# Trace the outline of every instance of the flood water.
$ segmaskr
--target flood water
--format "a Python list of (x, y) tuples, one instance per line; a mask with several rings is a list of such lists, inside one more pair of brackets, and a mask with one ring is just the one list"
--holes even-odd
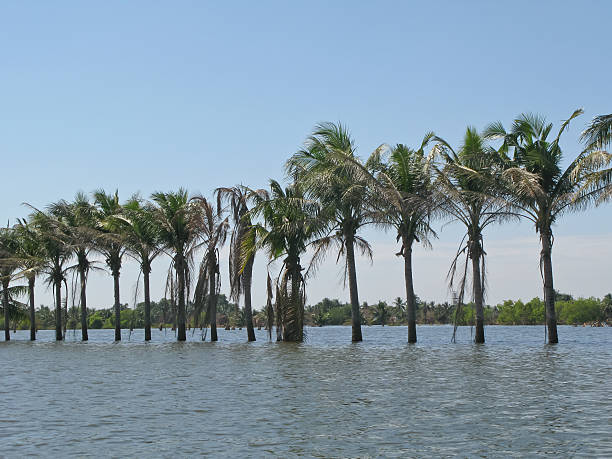
[(219, 343), (202, 342), (199, 330), (185, 343), (176, 343), (174, 333), (154, 330), (152, 343), (143, 343), (143, 330), (123, 331), (124, 342), (113, 343), (113, 330), (90, 330), (90, 342), (79, 343), (80, 332), (69, 332), (65, 343), (54, 343), (54, 331), (40, 331), (36, 343), (28, 343), (29, 331), (17, 331), (9, 343), (0, 342), (0, 456), (182, 457), (200, 455), (239, 457), (510, 457), (612, 457), (612, 328), (559, 327), (560, 345), (544, 345), (544, 327), (486, 327), (486, 345), (472, 345), (468, 326), (459, 330), (457, 344), (451, 344), (452, 326), (419, 326), (419, 344), (406, 345), (406, 327), (363, 327), (364, 343), (350, 344), (351, 327), (307, 328), (307, 342), (300, 344), (268, 342), (265, 330), (257, 331), (257, 343), (246, 343), (246, 330), (219, 331)]

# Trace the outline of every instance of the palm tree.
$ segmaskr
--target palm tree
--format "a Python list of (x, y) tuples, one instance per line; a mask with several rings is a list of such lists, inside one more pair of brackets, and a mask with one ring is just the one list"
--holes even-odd
[(15, 229), (17, 232), (19, 240), (18, 249), (18, 257), (24, 277), (28, 280), (29, 306), (30, 340), (34, 341), (36, 337), (35, 291), (35, 286), (36, 278), (39, 273), (43, 263), (44, 253), (40, 235), (34, 225), (26, 220), (19, 219)]
[(63, 229), (68, 247), (76, 258), (77, 264), (69, 269), (75, 269), (78, 274), (80, 286), (80, 316), (82, 340), (88, 341), (87, 301), (86, 288), (89, 271), (94, 267), (89, 258), (91, 252), (99, 238), (97, 210), (84, 193), (78, 191), (73, 202), (62, 200), (52, 204), (49, 208), (52, 215), (63, 223)]
[[(303, 328), (305, 297), (305, 285), (306, 277), (302, 272), (301, 257), (308, 247), (325, 228), (327, 222), (321, 218), (318, 203), (305, 199), (300, 183), (295, 183), (283, 189), (277, 181), (270, 179), (270, 193), (262, 190), (254, 192), (252, 197), (255, 205), (250, 213), (251, 217), (261, 217), (264, 222), (252, 225), (249, 236), (245, 238), (245, 251), (247, 259), (258, 249), (265, 249), (271, 262), (282, 259), (282, 264), (276, 284), (276, 312), (277, 340), (299, 342), (303, 340)], [(268, 273), (267, 289), (268, 293), (267, 312), (267, 319), (270, 336), (273, 321), (272, 306), (273, 285)]]
[(9, 323), (10, 317), (9, 311), (10, 309), (10, 295), (9, 291), (10, 283), (16, 276), (20, 267), (19, 256), (19, 241), (18, 234), (13, 227), (0, 229), (0, 280), (2, 287), (2, 303), (4, 314), (4, 321), (5, 341), (10, 341), (10, 327)]
[(122, 227), (117, 218), (122, 213), (122, 207), (119, 201), (118, 190), (113, 194), (106, 193), (104, 190), (98, 190), (93, 193), (94, 199), (98, 209), (98, 224), (103, 236), (98, 239), (97, 250), (104, 255), (108, 267), (111, 271), (114, 283), (114, 289), (115, 341), (121, 341), (120, 307), (121, 309), (120, 296), (120, 285), (119, 281), (122, 262), (122, 258), (126, 250), (124, 240), (125, 235), (122, 232)]
[[(468, 127), (464, 136), (464, 143), (457, 154), (445, 140), (435, 137), (438, 143), (434, 149), (434, 154), (439, 153), (445, 158), (444, 168), (433, 166), (438, 176), (436, 184), (444, 198), (440, 208), (454, 219), (461, 222), (467, 230), (451, 266), (449, 273), (451, 289), (454, 283), (458, 261), (462, 254), (466, 254), (466, 261), (459, 280), (458, 308), (463, 304), (469, 259), (472, 265), (472, 276), (473, 298), (476, 314), (476, 322), (475, 343), (484, 343), (484, 298), (486, 281), (485, 260), (485, 253), (483, 245), (483, 232), (487, 226), (509, 215), (506, 202), (498, 197), (497, 184), (505, 163), (503, 155), (484, 143), (484, 139), (478, 133), (475, 128)], [(453, 339), (456, 331), (456, 321)]]
[(358, 161), (355, 152), (354, 141), (344, 125), (326, 122), (317, 125), (305, 144), (305, 148), (293, 155), (287, 163), (287, 170), (300, 182), (309, 195), (319, 201), (324, 213), (329, 216), (331, 234), (319, 241), (317, 253), (322, 254), (331, 245), (335, 245), (339, 248), (338, 257), (345, 256), (345, 272), (348, 276), (352, 315), (352, 342), (362, 341), (361, 325), (355, 261), (355, 245), (364, 254), (371, 258), (371, 249), (367, 241), (357, 235), (360, 228), (374, 221), (367, 205), (368, 183), (362, 179), (361, 175), (354, 173), (355, 168), (347, 166), (347, 158), (353, 161)]
[(430, 245), (429, 238), (436, 235), (430, 225), (430, 221), (438, 203), (437, 195), (432, 178), (432, 170), (424, 149), (433, 137), (434, 133), (427, 133), (417, 151), (399, 143), (393, 148), (383, 144), (369, 158), (365, 170), (375, 171), (377, 180), (372, 181), (372, 192), (369, 201), (374, 208), (378, 223), (395, 228), (397, 232), (397, 239), (402, 245), (398, 255), (404, 257), (404, 271), (406, 295), (406, 309), (408, 321), (408, 343), (417, 342), (416, 325), (416, 305), (412, 269), (412, 250), (415, 241)]
[(151, 340), (151, 316), (150, 283), (151, 266), (153, 261), (162, 251), (160, 243), (160, 230), (153, 205), (142, 201), (137, 195), (124, 204), (122, 214), (118, 217), (122, 223), (127, 253), (139, 262), (143, 279), (145, 341)]
[(211, 341), (218, 341), (216, 322), (216, 311), (220, 282), (218, 252), (225, 242), (229, 228), (228, 218), (223, 218), (223, 212), (220, 206), (216, 208), (203, 197), (196, 197), (193, 201), (201, 206), (203, 221), (201, 237), (203, 238), (204, 255), (200, 265), (198, 280), (196, 285), (194, 303), (197, 318), (206, 303), (206, 322), (210, 322), (211, 332)]
[(241, 185), (228, 188), (218, 188), (216, 192), (219, 206), (221, 202), (229, 201), (230, 211), (234, 227), (231, 236), (229, 258), (230, 299), (238, 303), (240, 295), (244, 294), (244, 307), (248, 341), (255, 341), (255, 336), (253, 323), (251, 289), (252, 285), (252, 277), (255, 253), (254, 252), (244, 261), (243, 247), (249, 234), (249, 229), (252, 224), (249, 214), (249, 200), (253, 193), (246, 187)]
[(593, 149), (602, 149), (612, 143), (612, 114), (596, 116), (581, 135), (581, 140), (585, 142), (588, 148)]
[(388, 320), (389, 312), (386, 302), (380, 301), (376, 306), (374, 313), (374, 321), (384, 327)]
[(176, 192), (153, 192), (152, 199), (156, 203), (155, 216), (160, 227), (160, 240), (163, 246), (173, 258), (170, 269), (174, 268), (177, 282), (173, 282), (172, 295), (176, 292), (178, 299), (178, 328), (177, 341), (186, 341), (186, 324), (185, 297), (189, 295), (190, 275), (190, 266), (193, 262), (193, 256), (198, 247), (203, 225), (202, 207), (199, 203), (190, 199), (186, 190), (180, 189)]
[(605, 193), (605, 187), (597, 187), (584, 193), (584, 186), (591, 174), (595, 174), (602, 163), (596, 161), (588, 167), (583, 167), (587, 151), (581, 152), (564, 170), (561, 165), (563, 157), (561, 148), (559, 144), (561, 136), (571, 121), (582, 113), (581, 108), (574, 111), (570, 117), (562, 123), (555, 138), (548, 139), (554, 124), (548, 124), (543, 117), (531, 114), (522, 114), (514, 120), (511, 130), (507, 132), (500, 121), (492, 124), (485, 130), (485, 137), (493, 139), (503, 138), (501, 151), (513, 154), (513, 168), (509, 170), (509, 190), (513, 195), (513, 205), (521, 216), (533, 222), (541, 241), (540, 264), (543, 280), (546, 319), (549, 345), (558, 342), (552, 260), (553, 236), (552, 227), (562, 214), (584, 209), (588, 204), (595, 201)]
[(54, 291), (55, 307), (55, 322), (56, 340), (60, 342), (63, 338), (62, 328), (61, 295), (62, 284), (66, 284), (67, 263), (70, 259), (72, 254), (64, 231), (63, 224), (50, 214), (36, 210), (31, 218), (31, 223), (34, 227), (40, 238), (41, 248), (41, 263), (40, 272), (47, 275), (45, 283), (52, 286)]

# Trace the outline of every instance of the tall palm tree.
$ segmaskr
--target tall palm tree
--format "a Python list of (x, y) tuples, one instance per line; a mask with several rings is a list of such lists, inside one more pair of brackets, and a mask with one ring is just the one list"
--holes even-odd
[(249, 202), (252, 193), (247, 187), (241, 185), (228, 188), (218, 188), (216, 192), (219, 206), (221, 202), (229, 201), (230, 213), (233, 223), (233, 228), (230, 241), (229, 262), (230, 297), (232, 301), (238, 302), (241, 294), (244, 294), (244, 307), (248, 341), (255, 341), (255, 336), (253, 323), (251, 289), (252, 285), (252, 278), (255, 253), (244, 259), (243, 247), (249, 234), (249, 229), (252, 224), (249, 212)]
[(204, 255), (200, 265), (198, 279), (196, 284), (194, 301), (196, 318), (206, 303), (206, 323), (210, 322), (211, 332), (211, 341), (217, 341), (216, 312), (218, 295), (220, 288), (220, 275), (218, 254), (220, 248), (224, 245), (229, 228), (228, 217), (224, 218), (221, 206), (216, 207), (203, 197), (194, 197), (194, 202), (199, 203), (202, 209), (203, 222), (201, 236), (203, 240)]
[(160, 238), (162, 245), (172, 258), (170, 270), (174, 269), (177, 281), (172, 293), (176, 290), (176, 295), (178, 299), (178, 328), (177, 341), (186, 341), (186, 310), (185, 297), (189, 295), (190, 275), (190, 267), (193, 263), (194, 252), (200, 247), (200, 238), (203, 228), (202, 208), (199, 203), (190, 199), (187, 190), (181, 189), (175, 192), (157, 192), (152, 194), (152, 199), (156, 203), (155, 216), (160, 227)]
[(40, 271), (43, 265), (44, 253), (40, 235), (35, 226), (26, 220), (20, 219), (15, 228), (19, 237), (18, 252), (18, 257), (24, 276), (28, 282), (29, 304), (30, 340), (34, 341), (36, 337), (35, 291), (35, 286), (36, 278)]
[[(250, 214), (253, 218), (261, 217), (263, 222), (252, 225), (250, 231), (252, 236), (245, 238), (245, 251), (247, 257), (252, 255), (255, 250), (262, 249), (266, 251), (271, 262), (282, 259), (282, 264), (276, 285), (276, 323), (278, 340), (298, 342), (303, 340), (303, 326), (305, 295), (305, 276), (302, 272), (301, 258), (307, 248), (324, 231), (327, 222), (321, 218), (318, 203), (305, 199), (300, 183), (295, 183), (283, 189), (277, 181), (270, 180), (270, 193), (260, 190), (252, 195), (254, 206)], [(267, 312), (268, 330), (271, 335), (273, 318), (271, 301), (273, 292), (272, 280), (268, 274), (267, 289), (268, 293)]]
[(357, 161), (354, 142), (347, 128), (343, 125), (326, 122), (316, 126), (310, 137), (306, 140), (304, 148), (292, 156), (287, 163), (287, 169), (293, 177), (300, 181), (309, 195), (319, 201), (324, 213), (328, 215), (332, 234), (326, 238), (321, 239), (317, 253), (322, 253), (331, 245), (336, 245), (339, 249), (338, 258), (345, 255), (345, 272), (348, 276), (352, 315), (352, 342), (362, 341), (361, 325), (355, 259), (355, 247), (371, 258), (371, 249), (368, 242), (356, 234), (360, 228), (374, 221), (367, 205), (368, 183), (361, 179), (360, 175), (353, 173), (354, 167), (347, 167), (347, 158)]
[(541, 241), (540, 268), (542, 273), (548, 340), (550, 344), (558, 343), (557, 324), (555, 310), (555, 295), (553, 283), (552, 250), (554, 241), (552, 228), (562, 214), (581, 210), (600, 196), (606, 189), (600, 187), (583, 194), (583, 187), (590, 174), (596, 172), (598, 168), (596, 164), (584, 169), (580, 165), (585, 159), (586, 151), (577, 155), (567, 168), (562, 167), (563, 156), (560, 141), (561, 136), (571, 121), (582, 113), (581, 108), (574, 111), (570, 117), (562, 123), (555, 138), (549, 138), (553, 125), (540, 116), (529, 114), (522, 114), (515, 119), (510, 130), (506, 131), (501, 122), (492, 123), (485, 131), (485, 137), (493, 139), (503, 139), (501, 150), (512, 155), (514, 167), (510, 170), (509, 180), (510, 190), (514, 196), (513, 204), (521, 216), (533, 222)]
[(86, 288), (89, 271), (94, 267), (89, 257), (91, 251), (97, 246), (96, 242), (99, 240), (98, 221), (98, 214), (97, 210), (84, 193), (78, 191), (73, 202), (61, 200), (49, 206), (50, 213), (63, 223), (63, 229), (68, 247), (76, 258), (76, 266), (69, 268), (76, 270), (79, 278), (80, 290), (80, 316), (82, 340), (87, 342), (88, 336), (87, 301)]
[(20, 267), (19, 256), (19, 239), (18, 234), (13, 227), (0, 229), (0, 280), (2, 287), (2, 305), (4, 313), (4, 321), (5, 341), (10, 341), (10, 326), (9, 324), (10, 316), (9, 312), (10, 308), (10, 294), (9, 289), (11, 281), (15, 279)]
[(472, 284), (476, 318), (475, 343), (485, 343), (484, 326), (484, 298), (486, 281), (485, 260), (486, 253), (483, 246), (483, 232), (487, 226), (509, 215), (506, 201), (499, 197), (497, 186), (506, 163), (504, 156), (491, 147), (485, 144), (484, 140), (473, 127), (468, 127), (464, 136), (463, 144), (457, 154), (445, 140), (435, 137), (438, 142), (433, 151), (442, 155), (445, 160), (444, 168), (434, 167), (438, 177), (436, 185), (445, 198), (440, 207), (452, 218), (462, 223), (467, 230), (449, 270), (451, 289), (454, 284), (458, 260), (462, 254), (466, 254), (466, 262), (459, 279), (458, 307), (463, 303), (469, 258), (472, 265)]
[(593, 149), (602, 149), (611, 144), (612, 142), (612, 114), (605, 115), (601, 115), (594, 118), (581, 135), (581, 140), (585, 142), (587, 146)]
[(53, 287), (55, 304), (55, 324), (56, 340), (60, 342), (63, 338), (62, 327), (62, 310), (61, 312), (62, 301), (61, 296), (62, 284), (66, 285), (67, 264), (71, 258), (72, 252), (67, 241), (63, 223), (50, 214), (36, 210), (31, 217), (31, 223), (39, 235), (42, 248), (40, 273), (41, 272), (47, 275), (45, 283)]
[(129, 255), (139, 262), (143, 278), (145, 342), (151, 340), (151, 312), (150, 289), (150, 275), (152, 262), (162, 251), (160, 240), (160, 229), (153, 204), (144, 202), (137, 195), (124, 204), (122, 214), (118, 217), (122, 223), (125, 236), (125, 244)]
[(98, 237), (97, 250), (104, 255), (108, 267), (111, 271), (114, 283), (114, 303), (115, 341), (121, 341), (120, 300), (120, 285), (119, 280), (122, 263), (122, 259), (126, 249), (124, 241), (125, 236), (122, 231), (122, 226), (117, 219), (117, 216), (121, 215), (122, 207), (119, 200), (118, 191), (113, 194), (107, 193), (103, 190), (97, 190), (93, 194), (96, 205), (98, 209), (98, 225), (104, 236)]
[(408, 343), (417, 342), (416, 325), (416, 300), (414, 292), (412, 261), (413, 245), (415, 241), (430, 245), (429, 238), (435, 235), (430, 222), (439, 200), (432, 178), (432, 170), (430, 162), (423, 150), (435, 135), (428, 132), (417, 151), (402, 144), (393, 147), (383, 144), (369, 158), (364, 172), (368, 173), (368, 169), (374, 172), (376, 180), (372, 180), (372, 192), (369, 201), (374, 210), (378, 224), (394, 227), (397, 232), (397, 240), (401, 242), (401, 248), (398, 254), (404, 258), (404, 272), (406, 295), (406, 310), (408, 321)]

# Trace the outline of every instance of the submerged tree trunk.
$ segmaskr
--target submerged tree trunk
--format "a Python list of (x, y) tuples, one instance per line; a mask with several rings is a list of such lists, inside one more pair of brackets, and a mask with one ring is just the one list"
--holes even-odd
[(302, 282), (301, 271), (301, 267), (299, 259), (287, 262), (287, 273), (290, 278), (290, 291), (288, 291), (288, 283), (286, 277), (283, 281), (283, 286), (282, 286), (285, 304), (283, 306), (284, 311), (283, 320), (283, 340), (289, 342), (299, 342), (303, 341), (303, 303), (301, 287)]
[(469, 243), (471, 247), (470, 254), (472, 266), (473, 297), (475, 306), (476, 324), (475, 336), (474, 343), (485, 343), (484, 326), (484, 317), (483, 294), (483, 290), (481, 274), (481, 267), (480, 263), (481, 259), (482, 249), (479, 239), (475, 241), (470, 241)]
[(30, 273), (28, 276), (29, 303), (30, 323), (30, 340), (32, 341), (36, 340), (36, 329), (35, 306), (35, 294), (34, 290), (35, 286), (35, 275)]
[(251, 342), (256, 340), (253, 326), (252, 305), (251, 291), (252, 281), (252, 271), (254, 260), (252, 256), (245, 266), (242, 274), (243, 278), (244, 299), (245, 317), (247, 332), (248, 341)]
[(347, 265), (349, 281), (349, 287), (352, 316), (352, 342), (358, 342), (362, 341), (360, 313), (360, 307), (358, 295), (354, 249), (354, 239), (352, 234), (345, 235)]
[(142, 272), (143, 272), (144, 292), (144, 311), (145, 341), (151, 341), (151, 312), (149, 276), (150, 276), (150, 268), (144, 266)]
[(416, 322), (416, 304), (413, 285), (412, 264), (412, 245), (413, 241), (407, 237), (404, 237), (403, 242), (404, 272), (405, 278), (406, 300), (406, 309), (408, 324), (408, 343), (417, 343)]
[(4, 321), (5, 341), (10, 341), (10, 335), (9, 312), (9, 298), (8, 294), (9, 282), (4, 280), (2, 283), (3, 288), (3, 292), (2, 301), (4, 312)]
[(86, 289), (86, 273), (84, 267), (79, 266), (80, 290), (81, 314), (81, 319), (82, 341), (88, 341), (88, 335), (87, 312)]
[(209, 304), (208, 308), (210, 316), (211, 338), (211, 342), (218, 341), (217, 331), (216, 316), (217, 299), (216, 294), (216, 283), (217, 269), (216, 256), (212, 256), (209, 265)]
[(541, 241), (542, 245), (541, 256), (541, 269), (543, 270), (544, 286), (544, 300), (545, 304), (548, 339), (548, 344), (554, 344), (558, 343), (557, 325), (555, 307), (555, 294), (553, 284), (552, 253), (552, 231), (549, 230), (541, 233)]
[(61, 300), (61, 280), (57, 281), (57, 279), (54, 283), (55, 293), (55, 300), (56, 306), (55, 317), (56, 341), (60, 341), (63, 339), (62, 330), (62, 323)]
[(186, 324), (185, 301), (185, 277), (184, 260), (181, 254), (177, 255), (176, 266), (178, 281), (178, 326), (177, 341), (186, 341)]
[(119, 279), (120, 275), (119, 271), (113, 271), (114, 287), (114, 304), (115, 326), (115, 341), (121, 341), (121, 333), (120, 310), (120, 286)]

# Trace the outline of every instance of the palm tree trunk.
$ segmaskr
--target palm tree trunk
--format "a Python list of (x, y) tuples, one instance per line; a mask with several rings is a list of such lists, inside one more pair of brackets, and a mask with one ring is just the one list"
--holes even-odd
[(8, 294), (9, 282), (4, 280), (2, 283), (3, 289), (3, 293), (2, 302), (4, 310), (4, 321), (5, 341), (10, 341), (10, 335), (9, 312), (9, 298)]
[(352, 316), (352, 342), (358, 342), (362, 341), (360, 314), (360, 306), (358, 296), (354, 249), (354, 243), (353, 234), (345, 235), (346, 243), (346, 249), (347, 265), (349, 280), (349, 287)]
[(61, 300), (61, 280), (54, 283), (56, 308), (55, 315), (56, 340), (56, 341), (60, 341), (63, 339), (62, 330), (62, 323)]
[(86, 285), (86, 276), (84, 267), (79, 267), (80, 289), (81, 315), (81, 323), (82, 337), (82, 341), (88, 341), (87, 315)]
[(36, 340), (36, 329), (35, 306), (35, 294), (34, 290), (35, 286), (35, 275), (28, 275), (29, 304), (30, 320), (30, 340), (32, 341)]
[(417, 343), (416, 322), (416, 304), (413, 285), (412, 264), (412, 240), (405, 236), (403, 242), (404, 269), (406, 296), (406, 309), (408, 324), (408, 343)]
[(541, 252), (541, 262), (543, 271), (544, 283), (544, 297), (546, 312), (546, 318), (549, 344), (554, 344), (558, 343), (557, 325), (555, 309), (555, 294), (553, 284), (552, 251), (552, 231), (542, 231), (541, 236), (542, 249)]
[(288, 306), (285, 312), (285, 323), (283, 329), (284, 335), (282, 340), (289, 342), (299, 342), (303, 341), (303, 308), (300, 288), (301, 280), (301, 267), (298, 261), (288, 267), (291, 278), (291, 290), (290, 295), (287, 295), (289, 302)]
[(245, 316), (248, 341), (250, 342), (256, 340), (254, 331), (252, 311), (252, 300), (251, 296), (252, 276), (252, 271), (254, 260), (252, 256), (245, 266), (242, 274), (243, 278), (244, 300)]
[(120, 273), (117, 271), (113, 272), (114, 286), (114, 304), (115, 326), (115, 341), (121, 341), (121, 333), (120, 310), (120, 288), (119, 279)]
[(178, 328), (177, 341), (186, 341), (186, 325), (185, 302), (185, 277), (184, 260), (182, 254), (178, 254), (176, 266), (178, 281)]
[(144, 313), (145, 337), (145, 341), (151, 341), (151, 310), (149, 277), (150, 275), (150, 269), (145, 267), (143, 270), (144, 294)]
[(217, 331), (216, 316), (216, 308), (217, 304), (216, 293), (216, 257), (212, 257), (215, 258), (209, 262), (209, 312), (210, 316), (211, 338), (211, 342), (218, 341)]
[(470, 243), (472, 247), (471, 253), (470, 253), (472, 262), (473, 292), (476, 316), (476, 329), (474, 343), (485, 343), (484, 328), (484, 319), (483, 296), (481, 277), (480, 261), (481, 259), (481, 249), (479, 241), (471, 241)]

